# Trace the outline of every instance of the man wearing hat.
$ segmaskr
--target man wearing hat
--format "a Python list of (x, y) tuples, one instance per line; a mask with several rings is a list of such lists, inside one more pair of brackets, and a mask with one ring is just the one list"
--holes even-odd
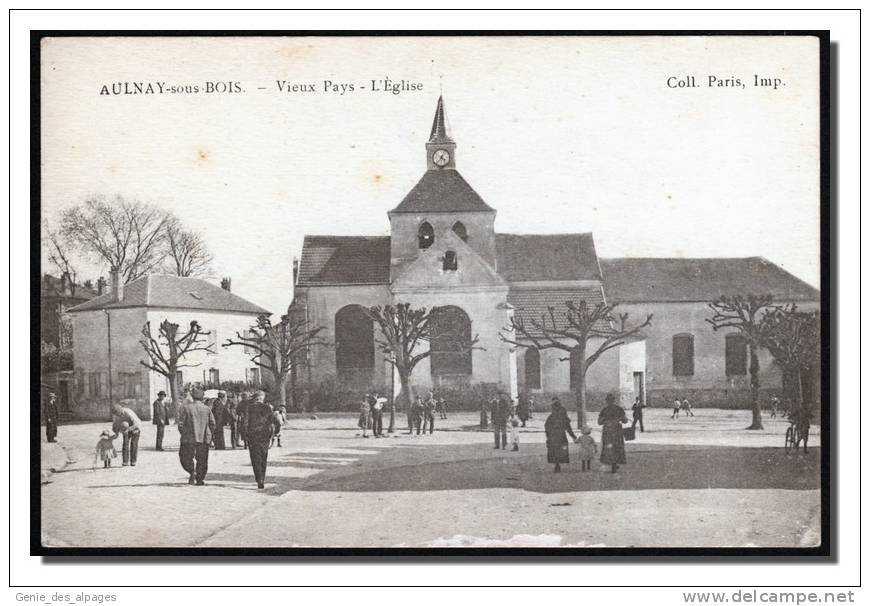
[(46, 437), (48, 442), (56, 442), (58, 418), (59, 413), (56, 401), (56, 396), (54, 392), (49, 392), (48, 399), (44, 407), (44, 414), (46, 429)]
[(169, 424), (168, 408), (165, 402), (166, 393), (163, 391), (159, 391), (156, 399), (153, 404), (153, 413), (152, 415), (153, 423), (156, 427), (156, 451), (163, 451), (163, 441), (165, 426)]
[(248, 448), (252, 467), (258, 489), (263, 489), (267, 464), (269, 447), (277, 428), (271, 406), (265, 403), (265, 391), (257, 391), (254, 400), (247, 408), (246, 415), (246, 426), (245, 441)]
[(179, 408), (177, 420), (180, 437), (179, 459), (183, 468), (189, 475), (189, 484), (204, 485), (208, 467), (208, 454), (209, 444), (212, 440), (216, 425), (212, 411), (203, 403), (204, 393), (201, 388), (195, 388), (192, 393), (193, 398), (192, 402), (184, 402)]

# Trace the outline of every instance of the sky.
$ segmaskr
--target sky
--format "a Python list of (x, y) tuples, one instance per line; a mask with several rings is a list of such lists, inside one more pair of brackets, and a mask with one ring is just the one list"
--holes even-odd
[[(192, 228), (202, 232), (215, 257), (212, 280), (232, 277), (233, 292), (280, 314), (292, 300), (292, 259), (299, 256), (304, 234), (388, 235), (387, 212), (398, 204), (426, 170), (424, 149), (439, 94), (443, 94), (459, 172), (497, 213), (496, 231), (515, 233), (593, 232), (599, 257), (765, 257), (816, 287), (820, 284), (818, 47), (816, 38), (790, 37), (564, 37), (218, 38), (59, 38), (44, 40), (42, 74), (42, 215), (53, 226), (63, 210), (94, 194), (135, 198), (170, 209)], [(161, 83), (167, 92), (147, 95), (100, 95), (101, 87), (124, 82)], [(398, 94), (372, 89), (373, 79), (421, 85)], [(235, 82), (238, 92), (205, 93), (207, 83)], [(84, 262), (79, 277), (97, 279), (101, 269)], [(777, 88), (754, 86), (756, 76), (779, 80)], [(315, 92), (284, 92), (288, 85), (314, 84)], [(168, 92), (171, 87), (199, 86), (199, 93)], [(668, 87), (693, 75), (697, 87)]]

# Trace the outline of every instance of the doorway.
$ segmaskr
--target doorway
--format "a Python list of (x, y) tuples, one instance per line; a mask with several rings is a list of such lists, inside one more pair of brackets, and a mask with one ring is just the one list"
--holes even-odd
[(642, 405), (646, 405), (645, 396), (645, 391), (644, 372), (640, 371), (634, 371), (633, 375), (634, 397), (639, 399)]

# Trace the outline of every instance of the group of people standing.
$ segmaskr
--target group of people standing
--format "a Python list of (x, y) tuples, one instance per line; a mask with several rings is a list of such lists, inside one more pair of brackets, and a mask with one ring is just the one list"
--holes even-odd
[(407, 410), (408, 434), (413, 434), (416, 430), (416, 435), (420, 435), (422, 428), (422, 433), (425, 434), (428, 427), (430, 435), (434, 432), (436, 413), (442, 421), (447, 419), (447, 407), (445, 398), (430, 391), (425, 401), (420, 395), (416, 396)]
[[(547, 462), (553, 464), (555, 473), (561, 472), (561, 465), (569, 463), (569, 446), (568, 435), (576, 443), (580, 445), (580, 458), (583, 471), (591, 469), (591, 462), (598, 449), (589, 427), (584, 425), (579, 438), (574, 434), (567, 411), (558, 398), (553, 398), (550, 414), (545, 422), (545, 428), (547, 452)], [(611, 472), (615, 473), (620, 465), (626, 463), (625, 446), (622, 425), (628, 422), (624, 409), (617, 405), (614, 394), (607, 394), (605, 407), (599, 412), (598, 423), (602, 427), (600, 463), (611, 466)]]
[(387, 399), (377, 392), (367, 392), (360, 403), (360, 414), (358, 422), (358, 426), (362, 431), (362, 437), (368, 438), (367, 430), (371, 429), (375, 438), (379, 438), (383, 436), (383, 413), (387, 403)]

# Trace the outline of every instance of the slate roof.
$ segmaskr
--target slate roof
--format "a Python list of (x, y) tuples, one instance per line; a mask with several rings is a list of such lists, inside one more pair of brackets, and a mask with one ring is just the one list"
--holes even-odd
[(818, 301), (821, 297), (819, 291), (773, 263), (761, 257), (742, 258), (622, 258), (600, 259), (608, 302), (709, 302), (724, 294), (772, 294), (777, 301)]
[[(594, 305), (603, 301), (601, 288), (593, 287), (578, 288), (538, 289), (531, 290), (511, 288), (508, 293), (507, 301), (515, 308), (514, 314), (516, 319), (524, 322), (527, 329), (531, 329), (531, 320), (540, 321), (543, 315), (549, 316), (549, 306), (555, 309), (556, 327), (560, 329), (565, 328), (567, 323), (564, 319), (566, 301), (577, 302), (584, 299), (589, 305)], [(540, 336), (539, 331), (529, 330), (533, 335)]]
[(444, 111), (444, 105), (442, 96), (439, 96), (437, 104), (429, 141), (431, 143), (452, 143), (453, 141), (447, 129)]
[(389, 213), (472, 212), (494, 212), (455, 169), (434, 169), (426, 171), (421, 179), (411, 190), (397, 207)]
[(259, 314), (270, 314), (267, 310), (211, 283), (203, 279), (165, 275), (145, 275), (125, 285), (122, 301), (113, 301), (113, 296), (111, 292), (100, 296), (72, 308), (67, 311), (75, 312), (117, 308), (146, 307), (203, 310), (225, 312)]
[(539, 281), (590, 280), (600, 279), (600, 270), (592, 233), (587, 233), (567, 234), (524, 235), (516, 234), (495, 234), (499, 274), (509, 282)]
[(386, 236), (377, 237), (355, 236), (308, 236), (304, 238), (297, 282), (298, 286), (362, 284), (388, 284), (390, 276), (390, 238)]

